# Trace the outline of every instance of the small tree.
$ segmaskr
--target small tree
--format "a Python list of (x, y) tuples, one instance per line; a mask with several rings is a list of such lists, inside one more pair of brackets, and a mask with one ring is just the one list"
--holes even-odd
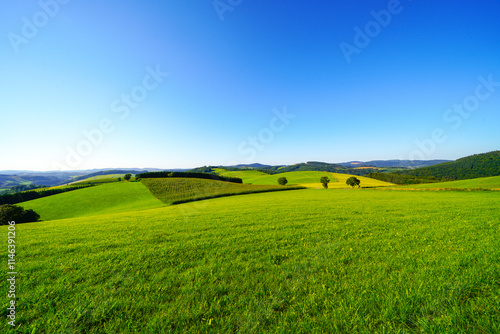
[(125, 180), (128, 181), (131, 179), (132, 175), (130, 174), (126, 174), (124, 177)]
[(320, 178), (320, 181), (325, 189), (329, 188), (328, 187), (328, 183), (330, 182), (330, 179), (328, 177), (324, 176)]
[(357, 186), (359, 187), (360, 185), (360, 180), (355, 177), (350, 177), (346, 180), (346, 184), (352, 187)]
[(283, 186), (287, 184), (288, 183), (288, 179), (287, 181), (286, 177), (280, 177), (278, 180), (278, 184), (283, 185)]

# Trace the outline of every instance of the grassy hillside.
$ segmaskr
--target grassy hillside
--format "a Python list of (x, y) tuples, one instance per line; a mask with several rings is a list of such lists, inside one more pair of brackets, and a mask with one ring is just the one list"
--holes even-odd
[(272, 185), (259, 185), (241, 184), (207, 179), (185, 178), (153, 178), (151, 179), (142, 179), (143, 184), (150, 190), (153, 195), (162, 201), (167, 204), (175, 204), (204, 199), (235, 195), (264, 192), (300, 189), (299, 187), (295, 187)]
[(500, 190), (500, 176), (493, 176), (495, 177), (478, 178), (474, 179), (453, 181), (436, 183), (406, 186), (403, 188), (420, 189), (493, 189)]
[(97, 181), (105, 179), (107, 180), (111, 179), (116, 180), (119, 178), (122, 178), (126, 175), (124, 174), (107, 174), (105, 175), (99, 175), (90, 177), (76, 181), (74, 182), (82, 182)]
[(20, 205), (27, 209), (32, 209), (40, 215), (42, 220), (48, 220), (78, 217), (147, 209), (159, 207), (164, 205), (151, 194), (145, 186), (139, 182), (114, 182), (64, 193), (21, 203)]
[(404, 174), (419, 176), (432, 176), (438, 178), (448, 178), (460, 180), (500, 175), (500, 150), (482, 154), (477, 154), (459, 159), (455, 161), (436, 165), (404, 172)]
[[(18, 251), (17, 322), (22, 333), (230, 333), (313, 333), (500, 333), (500, 218), (498, 212), (499, 192), (403, 192), (320, 190), (302, 190), (229, 197), (135, 212), (17, 225), (16, 233)], [(139, 183), (118, 183), (100, 186), (72, 193), (116, 187), (140, 187)], [(0, 315), (6, 317), (8, 299), (3, 297)], [(7, 258), (7, 247), (1, 247), (0, 256)], [(7, 236), (7, 226), (0, 226), (1, 233)], [(3, 284), (4, 297), (9, 286)]]
[[(267, 184), (272, 185), (277, 183), (278, 178), (282, 177), (286, 177), (289, 185), (295, 185), (304, 186), (312, 188), (322, 188), (320, 181), (321, 176), (327, 176), (330, 180), (329, 188), (349, 188), (345, 182), (349, 177), (354, 176), (349, 174), (309, 171), (288, 172), (271, 175), (254, 170), (238, 171), (229, 171), (222, 169), (215, 169), (216, 172), (224, 176), (241, 177), (244, 183), (257, 184)], [(361, 182), (361, 187), (368, 187), (389, 186), (393, 184), (360, 176), (356, 176)]]

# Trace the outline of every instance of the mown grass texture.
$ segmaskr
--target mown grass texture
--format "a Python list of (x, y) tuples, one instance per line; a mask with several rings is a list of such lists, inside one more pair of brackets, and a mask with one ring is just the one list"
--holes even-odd
[[(495, 192), (399, 192), (368, 190), (302, 190), (229, 197), (133, 212), (67, 219), (16, 226), (18, 274), (18, 333), (207, 333), (237, 332), (248, 333), (500, 333), (500, 217), (498, 212), (499, 194)], [(0, 314), (5, 320), (7, 301), (4, 297)], [(3, 247), (0, 255), (5, 259), (7, 247)], [(7, 235), (7, 227), (0, 227), (1, 232)]]

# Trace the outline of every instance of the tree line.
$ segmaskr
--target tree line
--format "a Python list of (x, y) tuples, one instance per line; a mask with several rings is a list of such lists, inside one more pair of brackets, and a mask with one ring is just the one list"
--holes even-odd
[(483, 177), (495, 176), (500, 175), (500, 151), (494, 151), (486, 153), (473, 155), (458, 159), (455, 161), (435, 165), (397, 173), (419, 177), (433, 177), (444, 181), (468, 179)]
[(243, 183), (241, 178), (221, 176), (216, 174), (205, 173), (187, 172), (177, 172), (162, 171), (158, 172), (148, 172), (137, 174), (136, 177), (137, 179), (144, 178), (187, 178), (194, 178), (209, 179), (229, 182), (236, 183)]
[(78, 186), (70, 186), (62, 188), (49, 189), (28, 191), (24, 192), (17, 192), (19, 193), (0, 195), (0, 205), (7, 204), (14, 204), (36, 199), (57, 194), (65, 192), (79, 189), (88, 187), (93, 185), (80, 185)]
[(395, 184), (402, 185), (416, 184), (429, 183), (442, 182), (445, 180), (437, 178), (433, 176), (425, 176), (427, 177), (410, 175), (395, 173), (377, 173), (371, 173), (367, 175), (367, 177), (378, 180)]

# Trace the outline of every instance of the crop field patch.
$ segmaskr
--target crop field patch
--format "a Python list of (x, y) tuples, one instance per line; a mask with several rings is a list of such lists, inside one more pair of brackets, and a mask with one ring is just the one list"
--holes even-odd
[(166, 204), (176, 204), (199, 200), (235, 195), (255, 193), (301, 189), (301, 187), (296, 187), (272, 185), (256, 185), (242, 184), (206, 179), (184, 178), (153, 178), (149, 179), (142, 179), (141, 182), (150, 190), (152, 194)]

